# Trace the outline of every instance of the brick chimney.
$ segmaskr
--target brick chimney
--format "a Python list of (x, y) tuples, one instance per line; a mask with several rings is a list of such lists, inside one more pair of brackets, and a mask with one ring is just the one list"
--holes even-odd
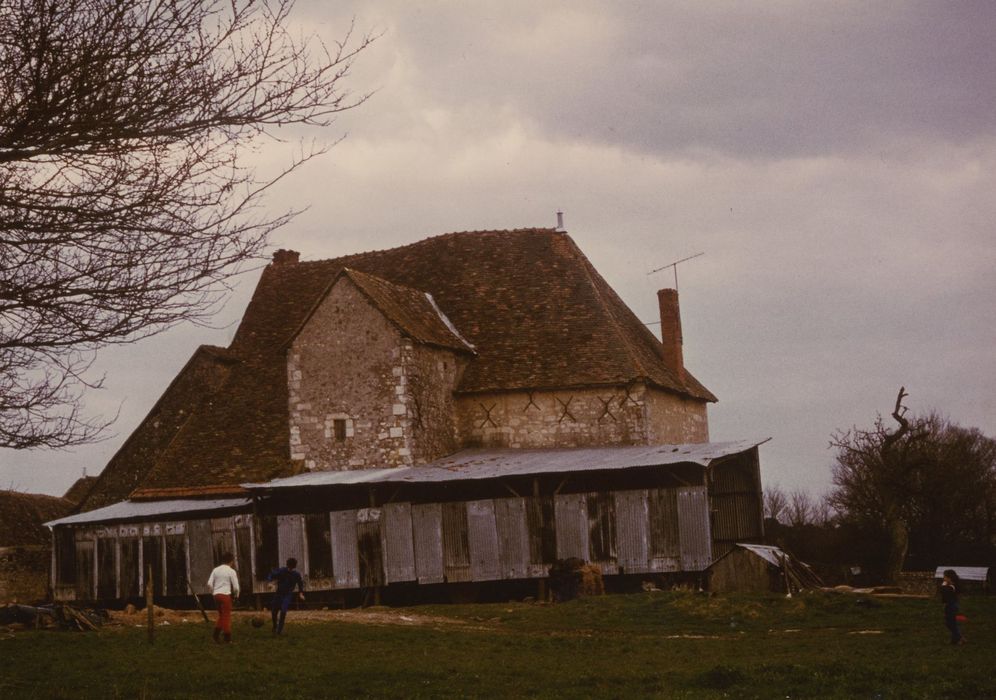
[(277, 265), (290, 264), (295, 264), (299, 262), (300, 253), (296, 251), (285, 249), (280, 249), (273, 253), (273, 263)]
[(658, 291), (658, 296), (661, 325), (661, 331), (663, 347), (663, 360), (668, 369), (672, 371), (679, 382), (685, 382), (682, 347), (683, 342), (677, 289), (666, 288)]

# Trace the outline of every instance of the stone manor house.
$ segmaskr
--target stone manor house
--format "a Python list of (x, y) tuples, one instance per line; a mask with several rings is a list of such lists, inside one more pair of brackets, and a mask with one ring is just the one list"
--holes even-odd
[(567, 233), (552, 229), (452, 233), (392, 249), (317, 261), (301, 261), (297, 252), (278, 250), (268, 264), (229, 348), (201, 346), (96, 480), (74, 515), (54, 521), (53, 586), (58, 596), (123, 600), (137, 595), (151, 571), (158, 595), (181, 596), (204, 588), (200, 581), (223, 550), (234, 551), (248, 591), (261, 590), (267, 569), (287, 556), (297, 555), (313, 589), (336, 590), (541, 578), (555, 559), (572, 556), (600, 563), (607, 574), (700, 572), (737, 540), (756, 540), (762, 535), (757, 442), (709, 444), (707, 405), (717, 399), (684, 366), (677, 291), (659, 291), (661, 338), (648, 330), (601, 277)]

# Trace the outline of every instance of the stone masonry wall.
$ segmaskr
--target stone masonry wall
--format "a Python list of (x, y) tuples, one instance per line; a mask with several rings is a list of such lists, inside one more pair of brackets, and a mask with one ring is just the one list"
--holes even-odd
[(649, 444), (705, 443), (709, 441), (707, 402), (694, 400), (653, 388), (648, 388), (643, 396), (646, 408), (648, 439)]
[(463, 356), (445, 349), (421, 345), (413, 345), (409, 342), (404, 349), (404, 376), (408, 393), (408, 403), (412, 420), (414, 464), (421, 464), (460, 450), (455, 417), (456, 410), (453, 391), (460, 375), (468, 360)]
[(677, 396), (647, 388), (641, 384), (626, 389), (609, 387), (598, 389), (495, 393), (460, 396), (456, 401), (459, 438), (465, 446), (525, 448), (704, 442), (708, 435), (704, 403), (687, 401)]
[[(401, 333), (356, 287), (347, 277), (342, 277), (321, 303), (288, 350), (288, 375), (291, 455), (293, 460), (304, 460), (306, 470), (339, 470), (407, 465), (412, 463), (412, 428), (404, 366), (406, 355), (411, 353), (410, 343), (406, 350)], [(345, 439), (336, 439), (335, 420), (345, 421)]]
[(42, 546), (27, 546), (23, 547), (0, 547), (0, 605), (7, 603), (32, 603), (48, 598), (49, 583), (48, 574), (51, 558), (50, 548)]

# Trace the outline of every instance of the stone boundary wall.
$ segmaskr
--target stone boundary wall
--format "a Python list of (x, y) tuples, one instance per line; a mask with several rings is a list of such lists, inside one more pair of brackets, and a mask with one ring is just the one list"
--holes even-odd
[(903, 589), (904, 593), (927, 595), (935, 595), (937, 592), (937, 585), (935, 580), (933, 571), (906, 571), (899, 574), (897, 584)]
[(9, 603), (20, 603), (25, 604), (47, 599), (49, 590), (49, 568), (51, 560), (51, 550), (44, 546), (23, 546), (21, 547), (0, 547), (0, 604)]

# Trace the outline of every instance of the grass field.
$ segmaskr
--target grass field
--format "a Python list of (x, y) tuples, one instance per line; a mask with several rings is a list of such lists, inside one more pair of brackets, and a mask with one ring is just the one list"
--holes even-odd
[[(939, 603), (930, 600), (873, 598), (833, 593), (814, 593), (793, 597), (712, 597), (691, 593), (658, 592), (590, 598), (554, 606), (514, 603), (465, 606), (431, 606), (383, 611), (372, 624), (370, 615), (339, 613), (333, 621), (305, 621), (291, 613), (285, 638), (272, 639), (268, 627), (253, 629), (244, 618), (235, 623), (235, 645), (210, 644), (206, 626), (195, 622), (158, 627), (155, 645), (146, 645), (144, 630), (133, 625), (104, 629), (98, 633), (26, 631), (0, 636), (0, 698), (347, 697), (447, 697), (944, 698), (996, 698), (996, 599), (966, 598), (963, 602), (969, 644), (956, 648), (948, 645)], [(394, 618), (400, 624), (379, 624)]]

